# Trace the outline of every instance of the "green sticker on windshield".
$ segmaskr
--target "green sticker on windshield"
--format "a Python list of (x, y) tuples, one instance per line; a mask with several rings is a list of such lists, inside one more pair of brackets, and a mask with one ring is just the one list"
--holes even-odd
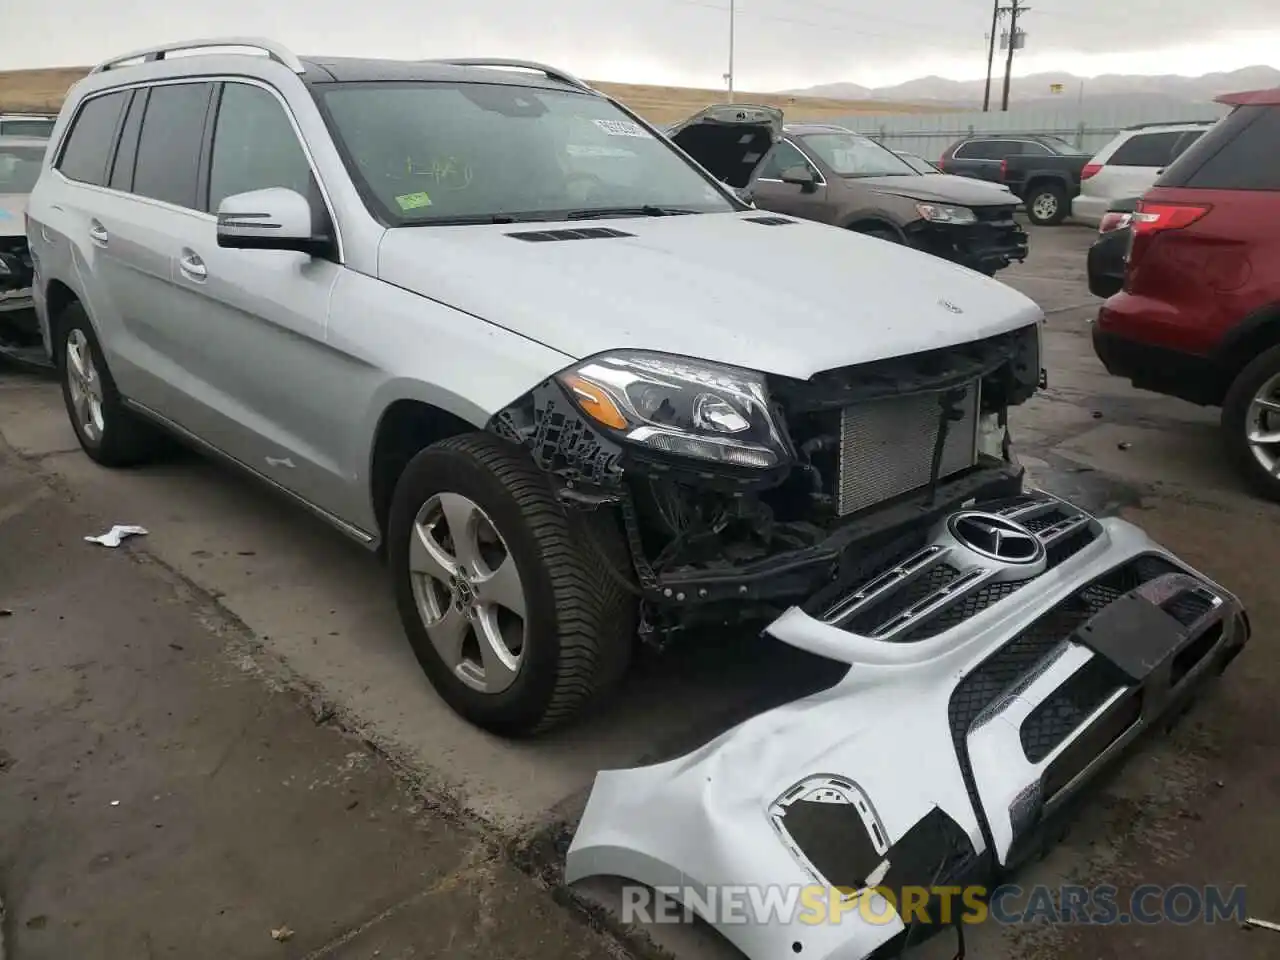
[(394, 197), (397, 203), (403, 211), (406, 211), (431, 206), (432, 202), (428, 194), (424, 192), (420, 192)]

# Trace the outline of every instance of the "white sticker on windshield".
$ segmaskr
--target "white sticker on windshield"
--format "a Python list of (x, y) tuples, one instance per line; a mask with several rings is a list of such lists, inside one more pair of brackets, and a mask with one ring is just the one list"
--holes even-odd
[(599, 119), (593, 121), (602, 131), (611, 136), (617, 136), (647, 138), (651, 138), (651, 134), (638, 124), (631, 121)]
[(568, 144), (565, 148), (566, 152), (569, 156), (583, 157), (634, 158), (637, 154), (624, 148), (593, 144), (587, 145)]

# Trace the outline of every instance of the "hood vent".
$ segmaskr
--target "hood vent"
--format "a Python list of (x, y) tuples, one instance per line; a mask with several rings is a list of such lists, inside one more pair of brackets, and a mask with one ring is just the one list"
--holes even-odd
[(743, 221), (769, 226), (776, 226), (787, 225), (795, 223), (797, 221), (785, 218), (773, 216), (756, 216), (752, 217), (745, 217)]
[(576, 240), (630, 237), (635, 235), (607, 227), (589, 227), (585, 228), (519, 232), (506, 234), (507, 236), (529, 242), (546, 242)]

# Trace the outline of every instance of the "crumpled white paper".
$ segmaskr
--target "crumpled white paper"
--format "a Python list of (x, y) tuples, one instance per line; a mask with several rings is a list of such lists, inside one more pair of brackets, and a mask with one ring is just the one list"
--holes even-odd
[(136, 535), (145, 535), (149, 532), (141, 526), (129, 525), (115, 525), (107, 533), (97, 536), (87, 536), (83, 538), (88, 542), (95, 543), (112, 548), (118, 547), (125, 538)]

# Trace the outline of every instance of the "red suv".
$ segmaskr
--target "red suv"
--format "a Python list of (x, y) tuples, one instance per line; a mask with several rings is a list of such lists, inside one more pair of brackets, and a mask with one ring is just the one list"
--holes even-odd
[(1269, 499), (1280, 500), (1280, 89), (1225, 95), (1218, 100), (1234, 109), (1168, 167), (1141, 200), (1134, 215), (1123, 290), (1104, 302), (1093, 330), (1094, 349), (1110, 373), (1130, 379), (1135, 386), (1222, 409), (1221, 422), (1230, 456), (1253, 486)]

